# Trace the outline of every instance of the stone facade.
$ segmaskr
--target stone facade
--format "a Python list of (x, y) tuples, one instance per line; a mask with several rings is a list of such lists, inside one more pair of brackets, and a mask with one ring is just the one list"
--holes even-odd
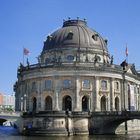
[[(16, 95), (16, 110), (31, 113), (40, 113), (46, 111), (57, 111), (55, 118), (54, 116), (50, 117), (51, 129), (56, 130), (53, 126), (58, 127), (54, 124), (58, 124), (59, 130), (67, 125), (64, 123), (69, 123), (71, 129), (75, 128), (75, 133), (80, 134), (79, 126), (81, 130), (81, 133), (88, 132), (88, 121), (87, 117), (82, 117), (69, 118), (65, 122), (65, 115), (60, 117), (57, 113), (62, 111), (75, 112), (85, 112), (118, 111), (125, 111), (123, 110), (132, 111), (140, 111), (140, 94), (139, 96), (140, 91), (139, 87), (140, 83), (140, 79), (139, 74), (135, 71), (135, 66), (130, 64), (124, 63), (120, 66), (113, 63), (113, 59), (110, 55), (107, 49), (107, 40), (104, 40), (100, 35), (100, 34), (93, 30), (88, 28), (86, 21), (78, 20), (69, 20), (64, 22), (63, 27), (55, 32), (48, 36), (46, 41), (44, 42), (44, 46), (41, 54), (39, 58), (37, 64), (24, 66), (21, 64), (18, 70), (18, 79), (14, 87)], [(27, 118), (28, 122), (32, 121), (34, 125), (36, 118), (33, 119), (28, 119)], [(43, 122), (44, 117), (39, 121)], [(82, 131), (83, 128), (87, 131)], [(22, 124), (25, 126), (26, 122)], [(51, 132), (49, 130), (49, 135)]]

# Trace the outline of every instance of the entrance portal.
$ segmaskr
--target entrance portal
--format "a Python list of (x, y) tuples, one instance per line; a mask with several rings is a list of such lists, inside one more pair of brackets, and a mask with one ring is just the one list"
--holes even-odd
[(88, 103), (89, 105), (88, 101), (89, 103), (88, 98), (87, 96), (83, 96), (82, 101), (82, 111), (89, 111), (89, 106)]
[(101, 111), (106, 111), (106, 98), (107, 97), (103, 96), (101, 98)]
[(52, 99), (49, 95), (47, 98), (46, 96), (45, 103), (45, 110), (52, 110)]
[(66, 96), (64, 97), (63, 98), (63, 110), (68, 111), (72, 111), (72, 100), (70, 96)]

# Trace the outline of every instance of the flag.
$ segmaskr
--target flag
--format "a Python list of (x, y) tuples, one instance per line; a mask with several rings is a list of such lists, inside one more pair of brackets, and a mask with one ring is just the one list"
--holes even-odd
[(29, 50), (26, 48), (23, 49), (23, 54), (26, 55), (28, 55), (29, 54)]
[(125, 52), (127, 58), (128, 55), (128, 50), (127, 46)]

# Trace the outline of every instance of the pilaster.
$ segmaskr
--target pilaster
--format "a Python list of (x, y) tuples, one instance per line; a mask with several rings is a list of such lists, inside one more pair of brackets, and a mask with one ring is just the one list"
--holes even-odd
[(79, 95), (81, 87), (80, 81), (80, 77), (78, 76), (77, 75), (75, 82), (75, 104), (74, 111), (81, 111), (81, 108), (83, 107), (81, 107), (80, 94)]
[(111, 78), (110, 81), (110, 111), (115, 111), (115, 102), (114, 99), (115, 101), (114, 96), (114, 89), (115, 91), (114, 84), (114, 78)]
[(100, 105), (99, 92), (100, 84), (99, 77), (95, 77), (95, 102), (94, 107), (95, 105), (95, 111), (100, 111)]
[(59, 80), (58, 76), (55, 76), (54, 79), (54, 109), (52, 109), (57, 111), (60, 110), (59, 103), (59, 96), (61, 85), (60, 78)]

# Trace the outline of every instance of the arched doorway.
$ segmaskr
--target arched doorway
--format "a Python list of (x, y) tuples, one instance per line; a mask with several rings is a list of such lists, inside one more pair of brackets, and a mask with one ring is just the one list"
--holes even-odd
[(36, 97), (33, 97), (33, 112), (36, 112), (37, 102), (37, 101)]
[(103, 96), (101, 98), (101, 111), (106, 111), (106, 98), (107, 97)]
[(45, 99), (45, 110), (52, 110), (52, 98), (49, 96), (48, 95)]
[(115, 110), (118, 111), (119, 111), (119, 98), (117, 96), (115, 99)]
[(83, 96), (82, 99), (82, 111), (89, 111), (89, 98), (87, 96)]
[(66, 110), (72, 111), (72, 101), (71, 97), (67, 95), (68, 96), (63, 97), (63, 106), (62, 110), (68, 111)]

